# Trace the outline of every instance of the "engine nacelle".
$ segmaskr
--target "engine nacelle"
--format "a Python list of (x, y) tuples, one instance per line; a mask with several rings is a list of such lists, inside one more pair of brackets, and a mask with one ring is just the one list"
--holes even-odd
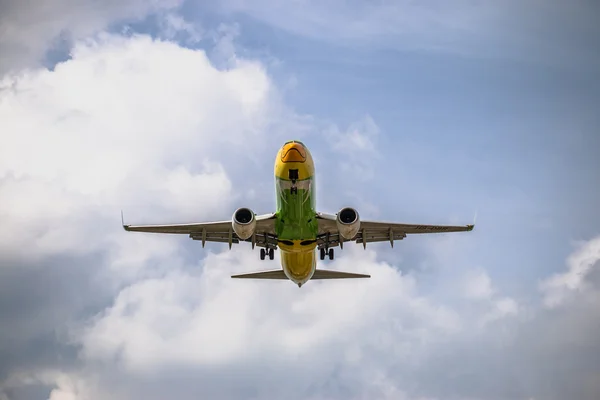
[(234, 213), (232, 217), (232, 227), (234, 231), (240, 239), (245, 240), (251, 237), (255, 230), (256, 226), (256, 220), (255, 213), (251, 210), (247, 208), (238, 208)]
[(340, 234), (344, 239), (349, 240), (353, 239), (358, 232), (360, 228), (360, 221), (358, 212), (353, 208), (347, 207), (340, 210), (337, 215), (336, 222), (338, 230)]

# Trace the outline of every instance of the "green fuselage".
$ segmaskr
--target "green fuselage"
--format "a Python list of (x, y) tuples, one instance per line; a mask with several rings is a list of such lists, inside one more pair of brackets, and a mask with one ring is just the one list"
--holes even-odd
[(318, 232), (318, 224), (315, 218), (316, 212), (316, 204), (314, 188), (314, 176), (303, 181), (297, 181), (297, 192), (291, 189), (291, 181), (276, 177), (276, 213), (277, 217), (276, 232), (279, 240), (287, 240), (291, 241), (300, 240), (315, 240)]

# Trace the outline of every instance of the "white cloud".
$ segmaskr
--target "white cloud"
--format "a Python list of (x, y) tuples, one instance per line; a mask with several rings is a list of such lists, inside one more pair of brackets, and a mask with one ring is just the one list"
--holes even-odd
[(520, 308), (517, 300), (507, 296), (502, 296), (498, 289), (493, 286), (490, 276), (483, 269), (475, 269), (467, 271), (463, 279), (462, 286), (462, 297), (467, 299), (476, 301), (474, 315), (476, 315), (477, 321), (476, 325), (478, 329), (484, 328), (491, 323), (509, 317), (514, 317), (519, 314)]
[(491, 322), (499, 320), (506, 317), (515, 316), (519, 313), (519, 306), (516, 300), (512, 298), (508, 297), (505, 297), (494, 300), (491, 304), (491, 306), (489, 311), (481, 317), (479, 325), (481, 327)]
[(579, 249), (567, 259), (568, 272), (555, 274), (541, 282), (540, 289), (544, 295), (544, 303), (546, 307), (553, 308), (559, 306), (565, 302), (576, 293), (581, 292), (586, 293), (591, 290), (597, 290), (597, 288), (590, 287), (585, 278), (596, 268), (600, 267), (600, 236), (589, 241), (581, 243)]
[[(53, 387), (48, 396), (48, 400), (85, 400), (94, 398), (92, 383), (90, 379), (86, 380), (82, 379), (76, 374), (71, 374), (45, 369), (41, 369), (36, 371), (15, 373), (8, 378), (4, 383), (6, 387), (13, 388), (18, 388), (36, 384), (47, 385)], [(3, 399), (3, 394), (0, 387), (0, 400), (11, 399), (6, 395)]]
[(373, 160), (379, 158), (380, 154), (377, 148), (377, 142), (380, 131), (378, 126), (370, 115), (365, 115), (364, 117), (351, 123), (344, 132), (335, 124), (331, 124), (324, 130), (323, 134), (329, 144), (332, 151), (340, 154), (342, 160), (338, 163), (341, 168), (341, 173), (346, 173), (363, 180), (367, 180), (373, 177), (374, 173), (373, 166)]
[(475, 299), (488, 299), (494, 294), (494, 290), (492, 287), (490, 278), (485, 271), (481, 270), (477, 270), (473, 271), (470, 271), (466, 274), (464, 284), (464, 296), (468, 298)]
[(523, 59), (572, 66), (575, 59), (580, 62), (580, 67), (597, 67), (600, 59), (581, 44), (589, 38), (598, 36), (598, 25), (594, 17), (598, 11), (597, 5), (587, 1), (579, 0), (568, 3), (513, 0), (497, 1), (476, 1), (460, 0), (451, 2), (437, 1), (386, 1), (382, 2), (346, 1), (339, 0), (326, 2), (311, 0), (294, 1), (268, 0), (223, 0), (218, 3), (219, 12), (244, 13), (265, 23), (295, 34), (327, 42), (362, 48), (373, 47), (416, 51), (445, 52), (477, 57)]
[[(484, 271), (475, 272), (467, 293), (481, 300), (465, 306), (426, 296), (418, 290), (418, 276), (403, 276), (393, 265), (377, 259), (376, 249), (347, 246), (327, 268), (370, 272), (373, 277), (365, 281), (312, 282), (300, 289), (289, 282), (236, 281), (229, 278), (232, 273), (270, 268), (279, 260), (266, 265), (246, 246), (216, 254), (194, 247), (194, 256), (206, 256), (200, 261), (185, 256), (189, 238), (125, 233), (118, 227), (118, 208), (125, 208), (128, 223), (212, 219), (217, 215), (229, 215), (239, 194), (236, 188), (248, 178), (247, 159), (267, 154), (264, 143), (278, 137), (270, 131), (273, 124), (295, 129), (262, 65), (233, 56), (227, 69), (216, 69), (203, 53), (141, 36), (126, 38), (102, 34), (98, 40), (78, 43), (71, 60), (57, 66), (56, 71), (34, 70), (4, 77), (0, 94), (0, 118), (4, 125), (0, 155), (0, 209), (11, 211), (2, 216), (0, 253), (38, 271), (56, 267), (46, 260), (58, 254), (72, 269), (56, 273), (64, 286), (51, 287), (52, 298), (83, 305), (50, 320), (48, 330), (66, 343), (80, 345), (79, 358), (67, 366), (62, 358), (45, 370), (39, 358), (22, 374), (9, 364), (10, 378), (0, 382), (5, 398), (17, 387), (39, 384), (48, 385), (51, 399), (196, 398), (199, 388), (210, 398), (479, 398), (526, 396), (564, 398), (561, 383), (551, 382), (552, 393), (546, 397), (536, 368), (528, 368), (517, 383), (511, 374), (519, 365), (533, 366), (549, 349), (563, 361), (581, 365), (559, 335), (545, 335), (543, 344), (532, 322), (503, 316), (521, 315), (520, 302), (501, 293)], [(61, 292), (80, 283), (70, 272), (93, 267), (103, 271), (95, 285), (111, 287), (109, 299), (93, 299), (86, 286), (75, 296), (61, 299)], [(374, 123), (367, 118), (362, 128), (348, 130), (349, 148), (369, 152)], [(32, 333), (3, 331), (0, 357), (15, 343), (36, 353), (35, 343), (16, 341)], [(35, 301), (46, 281), (12, 296), (12, 303)], [(58, 312), (54, 302), (47, 305), (19, 315), (32, 321)], [(514, 335), (506, 337), (497, 329), (500, 318)], [(593, 256), (575, 257), (574, 265), (588, 265)], [(0, 314), (7, 330), (20, 325)], [(80, 262), (81, 254), (97, 258), (97, 264)], [(241, 164), (243, 175), (228, 173), (235, 164)], [(597, 330), (590, 324), (585, 329), (595, 341)], [(526, 351), (507, 352), (507, 344)], [(59, 334), (69, 327), (69, 340)], [(504, 387), (489, 382), (490, 374)], [(7, 263), (2, 271), (18, 269)], [(581, 326), (576, 318), (569, 327)], [(471, 329), (484, 319), (479, 330)]]
[(73, 49), (73, 60), (57, 65), (55, 71), (37, 70), (24, 74), (7, 76), (1, 81), (0, 116), (3, 122), (2, 145), (0, 149), (0, 205), (12, 212), (4, 217), (0, 232), (4, 254), (18, 252), (25, 246), (33, 246), (32, 254), (45, 255), (75, 249), (86, 252), (104, 246), (107, 234), (117, 226), (119, 208), (148, 207), (144, 212), (132, 213), (134, 217), (150, 218), (152, 212), (161, 211), (161, 218), (203, 218), (225, 209), (236, 196), (229, 179), (218, 160), (210, 160), (215, 149), (235, 151), (257, 149), (251, 144), (263, 135), (273, 117), (271, 84), (263, 69), (257, 64), (243, 61), (228, 71), (215, 70), (203, 52), (183, 49), (172, 43), (153, 41), (147, 37), (123, 38), (107, 35), (96, 41), (80, 44)]
[(166, 39), (172, 40), (177, 39), (178, 36), (182, 35), (185, 37), (185, 41), (189, 44), (196, 44), (203, 38), (203, 32), (201, 28), (198, 24), (188, 21), (182, 16), (173, 12), (165, 13), (165, 17), (159, 20), (162, 33)]
[[(275, 1), (260, 1), (256, 2), (236, 1), (225, 1), (220, 5), (222, 9), (234, 12), (245, 12), (259, 19), (287, 30), (309, 36), (333, 41), (346, 40), (362, 41), (374, 38), (382, 39), (387, 34), (395, 34), (404, 39), (412, 39), (416, 48), (421, 47), (424, 42), (431, 46), (451, 45), (456, 36), (465, 36), (477, 28), (496, 21), (493, 11), (497, 13), (504, 11), (503, 7), (495, 7), (490, 3), (477, 4), (461, 1), (451, 6), (444, 3), (416, 3), (407, 1), (393, 2), (366, 3), (354, 1), (345, 1), (321, 2), (308, 0), (295, 2)], [(453, 35), (445, 38), (444, 33)], [(407, 47), (411, 44), (401, 43)]]
[(55, 42), (61, 38), (68, 40), (77, 40), (104, 29), (111, 23), (121, 20), (136, 20), (141, 19), (150, 14), (173, 9), (181, 4), (182, 0), (107, 0), (100, 2), (92, 0), (53, 0), (38, 2), (34, 5), (29, 1), (0, 0), (0, 55), (0, 75), (9, 70), (17, 71), (21, 68), (39, 65), (48, 49), (53, 46)]
[[(313, 282), (300, 290), (288, 281), (251, 282), (233, 280), (228, 276), (234, 273), (268, 268), (251, 251), (243, 249), (207, 256), (201, 273), (186, 269), (176, 270), (159, 279), (141, 280), (122, 290), (111, 307), (101, 314), (84, 330), (76, 332), (83, 345), (82, 359), (92, 364), (115, 365), (126, 374), (152, 375), (175, 369), (188, 368), (204, 370), (210, 368), (236, 369), (243, 366), (269, 364), (269, 373), (243, 376), (219, 391), (219, 397), (226, 397), (237, 389), (250, 385), (258, 391), (259, 398), (266, 398), (285, 389), (294, 398), (310, 398), (312, 385), (321, 380), (328, 380), (337, 374), (361, 374), (357, 389), (371, 393), (376, 397), (393, 398), (392, 394), (400, 390), (382, 367), (393, 365), (398, 358), (409, 364), (415, 362), (428, 348), (428, 344), (438, 342), (440, 337), (449, 338), (461, 332), (461, 320), (453, 311), (419, 296), (413, 279), (402, 276), (388, 264), (377, 261), (375, 252), (350, 247), (345, 255), (332, 264), (330, 268), (370, 272), (374, 277), (368, 281)], [(369, 370), (363, 370), (364, 364), (373, 366), (380, 374), (379, 379), (369, 383)], [(291, 372), (304, 376), (302, 380), (290, 379)], [(269, 382), (287, 382), (283, 387)], [(293, 366), (300, 357), (303, 363)]]
[[(111, 308), (96, 321), (82, 337), (86, 358), (112, 359), (118, 351), (125, 363), (133, 368), (165, 368), (173, 363), (190, 362), (197, 364), (230, 363), (246, 357), (294, 357), (318, 347), (341, 351), (349, 343), (381, 347), (376, 338), (381, 334), (390, 335), (384, 346), (401, 350), (405, 345), (402, 341), (411, 339), (416, 335), (430, 335), (437, 331), (448, 334), (460, 331), (460, 322), (451, 311), (432, 305), (425, 299), (417, 297), (412, 278), (401, 277), (391, 266), (375, 261), (375, 252), (349, 248), (351, 254), (335, 262), (331, 268), (369, 272), (374, 276), (368, 281), (314, 282), (300, 290), (289, 282), (254, 282), (231, 280), (229, 275), (243, 271), (259, 270), (267, 268), (254, 254), (246, 249), (207, 256), (202, 274), (175, 270), (164, 278), (141, 281), (123, 290)], [(360, 338), (376, 320), (397, 332), (371, 332), (366, 339)], [(392, 309), (396, 319), (405, 316), (406, 324), (402, 329), (386, 316)], [(431, 328), (431, 332), (421, 330), (426, 327)]]
[(376, 148), (376, 141), (379, 134), (379, 128), (371, 116), (367, 115), (361, 119), (350, 124), (347, 130), (343, 132), (335, 125), (330, 126), (324, 133), (333, 150), (345, 154), (364, 156), (370, 153), (377, 153)]
[[(4, 76), (0, 82), (0, 118), (3, 122), (0, 156), (0, 209), (4, 210), (0, 230), (2, 259), (3, 276), (10, 278), (16, 261), (18, 266), (34, 269), (53, 268), (57, 274), (65, 271), (45, 261), (54, 256), (61, 256), (71, 269), (100, 268), (86, 273), (110, 289), (155, 276), (162, 270), (175, 270), (183, 264), (181, 243), (188, 242), (189, 238), (125, 233), (119, 226), (119, 208), (125, 208), (128, 222), (179, 222), (192, 220), (210, 220), (231, 213), (238, 195), (225, 168), (240, 167), (265, 152), (262, 143), (272, 125), (290, 119), (264, 69), (259, 63), (237, 59), (225, 71), (214, 68), (203, 51), (184, 49), (173, 43), (152, 40), (145, 36), (124, 37), (102, 34), (97, 39), (80, 42), (72, 49), (72, 59), (57, 65), (54, 71), (39, 69)], [(14, 378), (1, 386), (14, 387), (33, 382), (57, 385), (50, 398), (79, 397), (76, 376), (50, 371), (55, 378)], [(63, 330), (76, 316), (67, 313), (67, 321), (54, 321), (52, 314), (63, 315), (63, 304), (43, 321), (50, 325), (7, 323), (16, 329)], [(3, 331), (0, 354), (38, 333), (7, 330)], [(97, 300), (79, 292), (77, 302), (64, 310), (77, 313)], [(103, 256), (97, 265), (78, 265), (77, 257), (92, 254)], [(76, 277), (64, 275), (66, 281)]]
[[(72, 49), (72, 59), (57, 65), (54, 71), (36, 69), (4, 75), (0, 83), (0, 118), (3, 122), (0, 151), (0, 249), (2, 282), (0, 319), (3, 326), (0, 345), (0, 387), (15, 387), (15, 380), (3, 385), (4, 374), (14, 371), (31, 350), (39, 354), (37, 363), (50, 348), (33, 349), (31, 340), (61, 340), (68, 325), (106, 300), (106, 296), (131, 282), (156, 276), (183, 264), (183, 244), (191, 243), (190, 238), (126, 233), (120, 227), (119, 209), (123, 208), (128, 223), (183, 222), (193, 220), (211, 220), (230, 216), (241, 192), (233, 186), (228, 170), (243, 167), (264, 152), (263, 142), (273, 124), (290, 119), (262, 65), (239, 59), (226, 70), (220, 71), (210, 63), (204, 52), (185, 49), (173, 43), (152, 40), (145, 36), (124, 37), (102, 34), (97, 39), (80, 42)], [(51, 397), (78, 395), (72, 385), (58, 379), (40, 380), (40, 384), (58, 385)], [(85, 384), (94, 377), (85, 375)]]
[(240, 33), (240, 27), (236, 24), (229, 25), (225, 24), (220, 24), (217, 29), (210, 33), (213, 41), (214, 41), (215, 45), (211, 53), (211, 57), (216, 65), (222, 66), (226, 68), (237, 61), (236, 46), (235, 41)]

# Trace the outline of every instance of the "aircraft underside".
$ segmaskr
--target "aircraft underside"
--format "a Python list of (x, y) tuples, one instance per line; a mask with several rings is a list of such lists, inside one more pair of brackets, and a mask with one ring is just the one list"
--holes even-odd
[(277, 269), (236, 275), (231, 278), (254, 279), (275, 279), (290, 280), (300, 287), (310, 280), (360, 278), (369, 278), (371, 275), (319, 269), (317, 267), (317, 251), (321, 260), (334, 258), (334, 248), (352, 242), (360, 244), (365, 248), (369, 242), (389, 242), (392, 247), (395, 241), (402, 240), (410, 234), (472, 231), (475, 225), (454, 226), (395, 223), (372, 221), (362, 221), (354, 208), (344, 207), (335, 215), (317, 212), (315, 202), (315, 171), (312, 158), (307, 148), (300, 141), (288, 141), (279, 151), (276, 158), (274, 171), (276, 194), (276, 212), (257, 216), (250, 208), (240, 208), (235, 211), (231, 220), (183, 224), (151, 225), (122, 225), (126, 231), (179, 234), (187, 234), (191, 239), (201, 241), (203, 246), (208, 242), (228, 243), (230, 250), (232, 245), (242, 242), (250, 242), (253, 248), (260, 247), (260, 259), (274, 259), (276, 249), (280, 249), (281, 267)]

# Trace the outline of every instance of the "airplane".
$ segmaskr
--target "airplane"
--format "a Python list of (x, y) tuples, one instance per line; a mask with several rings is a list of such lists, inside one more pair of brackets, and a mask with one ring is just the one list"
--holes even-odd
[(228, 243), (229, 248), (241, 242), (250, 242), (253, 248), (260, 247), (260, 260), (274, 259), (274, 250), (280, 248), (281, 268), (230, 276), (237, 279), (265, 279), (290, 280), (300, 288), (310, 280), (356, 278), (370, 278), (371, 275), (322, 269), (317, 268), (316, 252), (318, 248), (320, 260), (334, 260), (334, 248), (339, 246), (342, 250), (345, 242), (360, 243), (365, 250), (367, 243), (389, 241), (392, 248), (395, 241), (404, 239), (409, 234), (473, 231), (474, 224), (462, 226), (395, 223), (361, 220), (358, 211), (351, 207), (345, 207), (335, 214), (319, 213), (316, 208), (315, 189), (315, 166), (309, 149), (300, 140), (292, 140), (284, 143), (277, 153), (274, 166), (274, 176), (276, 196), (276, 212), (257, 215), (249, 208), (244, 207), (236, 209), (231, 220), (182, 224), (154, 225), (125, 225), (122, 218), (122, 226), (127, 231), (173, 234), (187, 234), (191, 239), (201, 241), (204, 248), (206, 242)]

